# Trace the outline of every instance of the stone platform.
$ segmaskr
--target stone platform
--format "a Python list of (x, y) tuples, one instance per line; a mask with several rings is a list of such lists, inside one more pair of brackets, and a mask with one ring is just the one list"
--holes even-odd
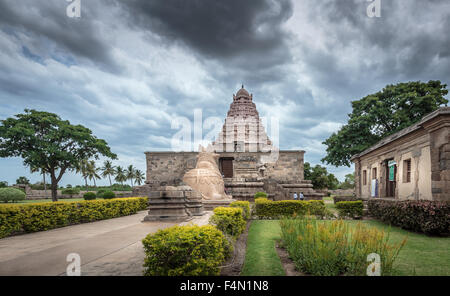
[(194, 216), (200, 216), (204, 214), (201, 194), (188, 186), (162, 186), (158, 188), (150, 191), (146, 194), (149, 198), (149, 210), (148, 214), (144, 219), (144, 221), (170, 221), (177, 222), (190, 220)]
[(237, 201), (234, 199), (231, 199), (227, 200), (204, 200), (202, 201), (204, 209), (207, 211), (210, 211), (217, 207), (225, 207), (229, 206), (231, 202)]

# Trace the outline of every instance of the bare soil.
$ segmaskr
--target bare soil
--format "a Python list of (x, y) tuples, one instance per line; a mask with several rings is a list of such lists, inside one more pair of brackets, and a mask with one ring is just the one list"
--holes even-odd
[(276, 250), (281, 262), (286, 274), (286, 276), (305, 276), (307, 275), (301, 272), (296, 269), (295, 264), (289, 257), (287, 250), (286, 250), (280, 246), (280, 243), (276, 243)]

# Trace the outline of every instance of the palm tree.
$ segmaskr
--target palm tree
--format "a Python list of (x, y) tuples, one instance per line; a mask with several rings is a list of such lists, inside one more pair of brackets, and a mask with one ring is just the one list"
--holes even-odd
[(127, 180), (126, 173), (125, 175), (125, 171), (121, 166), (117, 166), (115, 170), (115, 181), (120, 182), (123, 187), (123, 182)]
[(30, 168), (30, 172), (33, 173), (39, 172), (41, 173), (43, 177), (44, 193), (45, 197), (47, 197), (47, 193), (46, 180), (46, 172), (44, 168), (43, 167), (39, 167), (31, 166)]
[(133, 187), (133, 180), (135, 177), (135, 173), (136, 169), (132, 166), (134, 165), (129, 165), (125, 173), (126, 173), (126, 178), (130, 180), (131, 180), (131, 187)]
[(88, 164), (88, 160), (86, 159), (79, 161), (75, 168), (76, 172), (76, 173), (80, 173), (85, 181), (86, 190), (88, 190), (87, 177), (88, 179), (87, 172)]
[(109, 177), (110, 187), (112, 186), (111, 177), (111, 176), (115, 175), (116, 171), (115, 172), (115, 167), (110, 160), (106, 160), (108, 161), (105, 161), (102, 168), (101, 167), (102, 172), (102, 176), (105, 177)]
[(101, 178), (97, 173), (98, 169), (96, 167), (95, 161), (92, 160), (88, 162), (86, 170), (86, 174), (89, 179), (94, 181), (94, 187), (96, 187), (96, 179), (100, 179)]
[(145, 176), (143, 172), (137, 169), (135, 172), (135, 182), (139, 185), (141, 185), (143, 181), (145, 178)]

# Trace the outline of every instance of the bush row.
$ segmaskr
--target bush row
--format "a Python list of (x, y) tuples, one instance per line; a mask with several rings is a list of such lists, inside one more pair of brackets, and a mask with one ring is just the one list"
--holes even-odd
[(146, 255), (144, 263), (144, 275), (149, 276), (185, 276), (218, 275), (220, 270), (219, 265), (228, 258), (232, 250), (232, 246), (220, 230), (211, 225), (201, 226), (194, 225), (192, 226), (176, 226), (160, 230), (154, 234), (150, 234), (142, 241)]
[(197, 276), (218, 275), (220, 271), (220, 265), (231, 255), (233, 248), (232, 242), (245, 230), (246, 222), (244, 220), (250, 218), (250, 205), (248, 201), (238, 201), (230, 204), (230, 207), (218, 207), (214, 209), (214, 213), (209, 222), (214, 225), (200, 226), (176, 226), (159, 231), (154, 234), (150, 234), (142, 241), (146, 255), (144, 266), (144, 275), (151, 276), (155, 275), (160, 276)]
[(0, 205), (0, 238), (15, 234), (33, 232), (47, 230), (70, 225), (112, 218), (134, 214), (138, 211), (146, 209), (147, 205), (148, 199), (144, 197), (138, 197), (136, 198), (126, 198), (106, 200), (85, 201), (73, 202), (48, 202), (28, 204), (10, 205)]
[(26, 194), (23, 191), (16, 188), (0, 188), (0, 202), (2, 202), (6, 203), (10, 201), (14, 202), (18, 201), (23, 200), (26, 198)]
[(363, 216), (363, 203), (360, 199), (360, 201), (345, 201), (337, 202), (336, 204), (336, 208), (338, 211), (340, 217), (358, 218)]
[(247, 201), (235, 201), (230, 204), (230, 207), (237, 207), (242, 208), (243, 212), (243, 216), (244, 220), (246, 220), (250, 219), (251, 214), (250, 209), (250, 203)]
[(348, 201), (355, 201), (362, 200), (360, 199), (355, 196), (334, 196), (333, 199), (335, 204), (339, 202)]
[(449, 235), (450, 231), (450, 203), (442, 201), (427, 201), (423, 200), (419, 201), (400, 201), (378, 200), (369, 200), (368, 205), (369, 216), (370, 215), (382, 221), (402, 228), (408, 230), (434, 235)]
[(210, 223), (214, 225), (225, 234), (230, 236), (235, 239), (245, 230), (246, 223), (243, 217), (243, 209), (239, 207), (218, 207), (213, 210), (214, 214), (210, 219)]
[(322, 217), (326, 215), (326, 208), (324, 202), (320, 200), (298, 201), (293, 200), (273, 201), (267, 199), (259, 198), (255, 199), (255, 203), (256, 215), (260, 218), (264, 219), (269, 218), (277, 218), (296, 215), (302, 216), (306, 214), (315, 215)]

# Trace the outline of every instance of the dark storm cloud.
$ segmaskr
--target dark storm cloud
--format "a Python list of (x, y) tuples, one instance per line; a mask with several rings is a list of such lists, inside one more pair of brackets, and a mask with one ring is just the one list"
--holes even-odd
[(102, 8), (100, 2), (92, 1), (82, 1), (82, 18), (69, 18), (66, 14), (66, 9), (68, 2), (60, 0), (37, 1), (31, 0), (7, 1), (0, 1), (0, 29), (8, 33), (16, 35), (20, 32), (26, 35), (42, 48), (40, 52), (31, 54), (40, 55), (45, 55), (57, 60), (62, 60), (69, 61), (72, 59), (78, 60), (83, 59), (95, 64), (108, 71), (118, 71), (119, 69), (110, 54), (110, 46), (102, 39), (102, 35), (96, 23), (100, 18), (99, 12)]
[(131, 16), (135, 25), (149, 29), (163, 37), (168, 41), (180, 41), (187, 45), (195, 51), (209, 58), (232, 61), (234, 65), (249, 70), (259, 70), (288, 62), (291, 56), (286, 45), (287, 32), (283, 30), (282, 26), (292, 15), (292, 4), (290, 0), (279, 0), (275, 1), (263, 0), (244, 1), (240, 0), (215, 1), (205, 0), (179, 0), (151, 1), (134, 0), (121, 2), (123, 5), (129, 8)]

